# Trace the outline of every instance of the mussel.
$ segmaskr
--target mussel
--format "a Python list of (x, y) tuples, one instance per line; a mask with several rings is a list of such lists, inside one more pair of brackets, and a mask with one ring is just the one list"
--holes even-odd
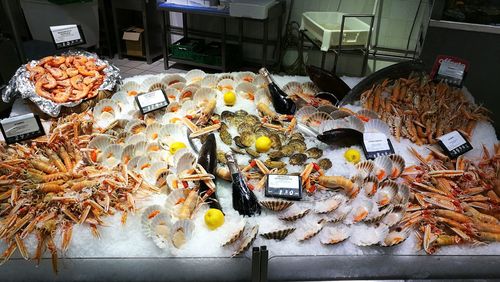
[[(216, 142), (214, 134), (209, 134), (206, 139), (201, 148), (199, 153), (198, 162), (208, 173), (215, 175), (215, 171), (217, 164), (217, 157)], [(198, 192), (203, 197), (207, 191), (211, 193), (206, 200), (206, 203), (212, 208), (218, 209), (222, 211), (222, 208), (219, 202), (215, 191), (210, 191), (211, 189), (206, 185), (204, 181), (200, 181), (200, 186)]]

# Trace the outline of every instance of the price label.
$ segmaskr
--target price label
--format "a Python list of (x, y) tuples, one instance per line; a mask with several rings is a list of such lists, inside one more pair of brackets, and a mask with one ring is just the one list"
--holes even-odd
[(363, 149), (365, 153), (367, 159), (374, 159), (380, 156), (394, 154), (394, 150), (392, 144), (385, 134), (377, 132), (367, 132), (363, 134)]
[(38, 116), (32, 113), (28, 113), (30, 114), (21, 115), (10, 118), (3, 119), (0, 123), (0, 128), (5, 140), (7, 144), (10, 144), (34, 138), (45, 135), (45, 132)]
[(73, 24), (69, 25), (49, 26), (50, 30), (53, 41), (57, 49), (65, 48), (80, 45), (86, 43), (84, 35), (80, 25)]
[(460, 132), (456, 131), (451, 132), (446, 134), (442, 136), (437, 138), (439, 144), (448, 155), (451, 158), (455, 158), (473, 149), (472, 145), (468, 142)]
[(159, 89), (154, 91), (142, 94), (136, 96), (136, 102), (140, 110), (143, 115), (148, 113), (168, 106), (169, 102), (168, 99), (163, 90)]
[(431, 73), (431, 77), (436, 81), (440, 81), (442, 80), (449, 84), (454, 86), (461, 87), (469, 66), (468, 62), (460, 58), (449, 56), (439, 55), (436, 59)]
[(301, 199), (302, 193), (302, 189), (301, 180), (300, 176), (290, 175), (281, 175), (271, 174), (267, 176), (267, 183), (265, 192), (265, 196), (270, 197), (276, 197), (294, 199)]

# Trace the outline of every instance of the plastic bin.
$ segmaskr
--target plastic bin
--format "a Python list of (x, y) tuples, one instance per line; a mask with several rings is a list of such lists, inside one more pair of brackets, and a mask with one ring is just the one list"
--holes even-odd
[[(313, 37), (321, 42), (321, 50), (326, 51), (332, 47), (339, 45), (339, 39), (342, 21), (342, 16), (348, 14), (337, 12), (304, 12), (302, 16), (301, 26), (300, 29), (309, 31)], [(344, 29), (342, 37), (342, 46), (362, 46), (367, 43), (370, 26), (356, 17), (346, 17), (344, 24)]]
[[(219, 42), (212, 42), (205, 45), (203, 49), (199, 52), (194, 53), (193, 61), (209, 65), (218, 66), (222, 66), (221, 45)], [(234, 66), (241, 64), (241, 56), (240, 49), (238, 45), (230, 44), (226, 44), (226, 55), (227, 65)]]
[(195, 52), (199, 52), (203, 49), (204, 43), (204, 39), (182, 38), (181, 39), (174, 43), (171, 47), (171, 49), (172, 57), (180, 59), (193, 60), (195, 59), (194, 54)]

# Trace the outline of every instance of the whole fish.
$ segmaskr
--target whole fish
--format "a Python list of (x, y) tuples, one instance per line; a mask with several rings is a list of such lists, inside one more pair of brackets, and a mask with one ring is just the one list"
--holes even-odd
[[(216, 142), (214, 134), (209, 134), (201, 147), (199, 152), (198, 163), (205, 169), (207, 173), (215, 175), (215, 171), (217, 163), (216, 154)], [(217, 198), (216, 191), (213, 191), (201, 180), (200, 185), (198, 192), (203, 197), (207, 192), (211, 193), (208, 197), (205, 202), (212, 208), (218, 209), (222, 211), (222, 208)]]

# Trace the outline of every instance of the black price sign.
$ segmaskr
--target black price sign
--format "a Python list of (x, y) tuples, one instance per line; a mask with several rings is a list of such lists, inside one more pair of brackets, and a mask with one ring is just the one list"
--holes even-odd
[(374, 159), (380, 156), (394, 154), (394, 150), (392, 144), (385, 134), (377, 132), (365, 132), (363, 135), (363, 148), (365, 155), (367, 159)]
[(85, 44), (86, 42), (83, 32), (80, 25), (73, 24), (69, 25), (50, 26), (50, 31), (53, 41), (55, 45), (56, 49), (66, 48), (79, 45)]
[(0, 128), (5, 140), (7, 144), (10, 144), (34, 138), (45, 135), (45, 132), (41, 123), (40, 118), (32, 113), (27, 114), (4, 119), (0, 121)]
[(301, 199), (302, 193), (301, 177), (293, 175), (281, 175), (271, 174), (267, 176), (267, 183), (265, 192), (265, 196), (270, 197), (276, 197), (294, 199)]
[(456, 131), (451, 132), (446, 134), (442, 136), (437, 138), (439, 144), (448, 155), (451, 158), (455, 158), (473, 149), (472, 145), (468, 142), (460, 132)]
[(169, 103), (168, 99), (163, 90), (159, 89), (154, 91), (142, 94), (136, 96), (136, 102), (140, 110), (143, 115), (156, 110), (167, 107)]

